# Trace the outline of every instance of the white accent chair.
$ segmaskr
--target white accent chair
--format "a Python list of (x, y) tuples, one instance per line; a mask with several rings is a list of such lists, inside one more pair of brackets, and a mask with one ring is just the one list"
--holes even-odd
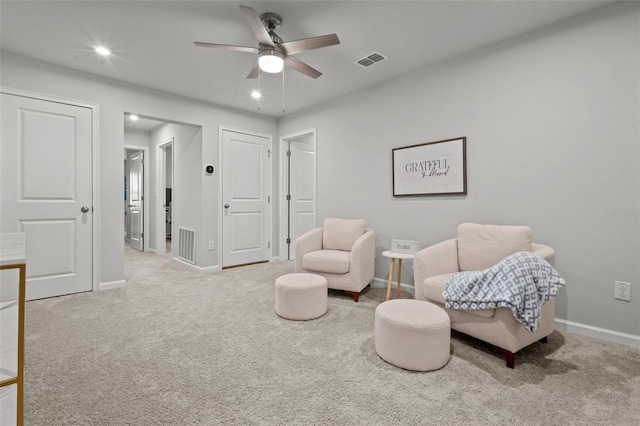
[[(464, 223), (458, 226), (458, 238), (446, 240), (417, 252), (414, 264), (415, 300), (426, 300), (444, 308), (443, 291), (449, 278), (455, 273), (462, 271), (483, 270), (493, 266), (507, 256), (520, 251), (529, 251), (538, 254), (553, 266), (555, 262), (555, 252), (550, 246), (532, 243), (532, 229), (526, 226), (505, 226)], [(449, 315), (452, 329), (489, 343), (504, 352), (507, 367), (514, 368), (516, 352), (529, 345), (538, 341), (546, 342), (548, 336), (553, 332), (555, 324), (555, 300), (551, 299), (543, 305), (539, 326), (536, 332), (530, 332), (514, 318), (511, 310), (507, 308), (476, 310), (461, 310), (445, 309)]]
[(375, 256), (375, 232), (371, 229), (366, 227), (366, 221), (362, 219), (351, 219), (327, 218), (324, 222), (324, 226), (305, 233), (296, 240), (296, 249), (295, 272), (300, 273), (304, 272), (321, 275), (327, 279), (329, 289), (342, 290), (353, 296), (355, 302), (358, 302), (360, 292), (374, 280)]

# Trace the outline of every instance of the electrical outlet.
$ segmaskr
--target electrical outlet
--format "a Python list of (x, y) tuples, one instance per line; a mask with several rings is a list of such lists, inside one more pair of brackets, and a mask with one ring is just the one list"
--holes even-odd
[(212, 240), (208, 242), (208, 249), (211, 250), (215, 250), (215, 244), (214, 240)]
[(630, 294), (631, 288), (631, 284), (626, 282), (616, 281), (615, 282), (615, 289), (614, 298), (617, 299), (621, 300), (630, 301), (631, 299)]

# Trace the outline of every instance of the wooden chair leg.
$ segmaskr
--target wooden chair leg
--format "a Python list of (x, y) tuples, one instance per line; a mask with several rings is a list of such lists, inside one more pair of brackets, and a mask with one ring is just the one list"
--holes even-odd
[(356, 303), (359, 301), (359, 297), (360, 293), (359, 292), (345, 291), (345, 293), (352, 295), (353, 298)]
[(509, 368), (514, 369), (515, 365), (515, 353), (503, 349), (503, 351), (505, 358), (506, 362), (506, 366)]

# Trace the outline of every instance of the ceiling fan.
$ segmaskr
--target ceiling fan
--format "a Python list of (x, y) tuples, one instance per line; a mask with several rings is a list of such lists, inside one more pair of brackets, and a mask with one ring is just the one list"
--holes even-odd
[(248, 74), (247, 78), (254, 79), (258, 77), (260, 70), (269, 73), (280, 73), (285, 65), (314, 79), (318, 78), (322, 73), (292, 55), (305, 51), (341, 44), (336, 34), (332, 34), (285, 42), (273, 31), (282, 25), (282, 17), (275, 13), (269, 12), (258, 15), (253, 8), (240, 5), (242, 11), (247, 19), (258, 42), (258, 47), (239, 46), (201, 42), (195, 42), (195, 46), (214, 48), (258, 54), (258, 61)]

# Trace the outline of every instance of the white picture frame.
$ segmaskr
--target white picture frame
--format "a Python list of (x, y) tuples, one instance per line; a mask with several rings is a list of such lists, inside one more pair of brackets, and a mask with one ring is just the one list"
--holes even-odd
[(466, 136), (453, 139), (449, 139), (392, 149), (392, 184), (394, 197), (424, 195), (467, 194), (466, 171)]

